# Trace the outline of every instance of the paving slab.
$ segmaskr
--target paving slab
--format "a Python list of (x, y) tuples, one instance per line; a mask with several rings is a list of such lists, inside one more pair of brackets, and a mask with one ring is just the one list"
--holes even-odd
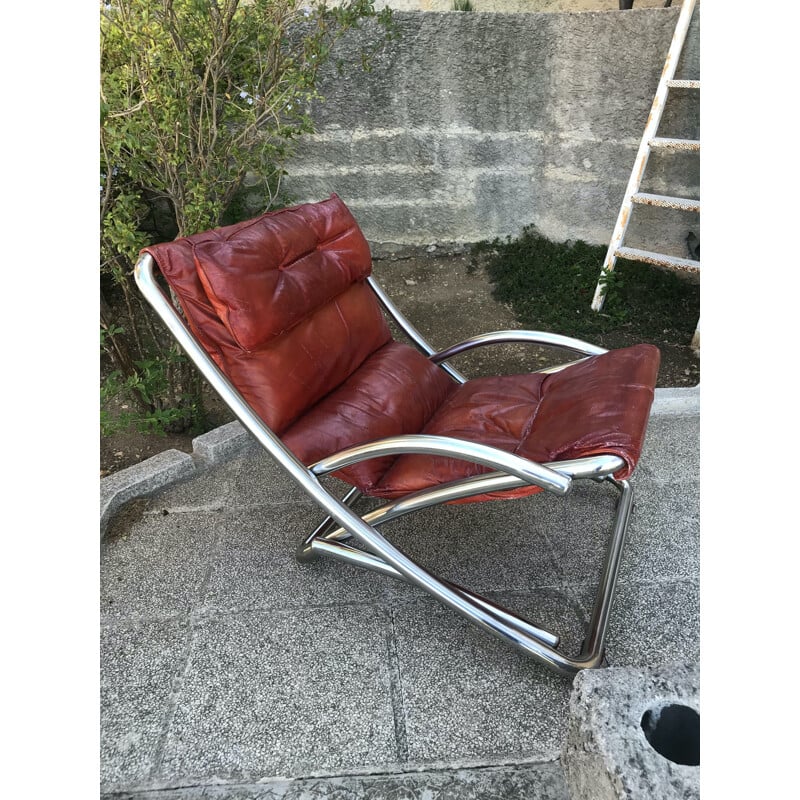
[(474, 503), (432, 508), (393, 521), (382, 527), (384, 535), (402, 550), (436, 574), (481, 593), (514, 589), (528, 586), (555, 587), (561, 584), (561, 572), (542, 533), (547, 529), (549, 515), (559, 503), (543, 493), (514, 502)]
[(140, 508), (128, 506), (128, 522), (120, 519), (105, 538), (101, 552), (100, 599), (101, 613), (107, 617), (159, 617), (188, 612), (198, 601), (209, 569), (212, 552), (217, 540), (217, 513), (204, 511), (191, 513), (159, 515), (143, 515)]
[[(453, 612), (428, 599), (396, 610), (394, 617), (408, 759), (413, 762), (503, 758), (512, 759), (557, 759), (564, 728), (570, 683), (467, 623)], [(554, 590), (540, 590), (521, 595), (491, 595), (495, 599), (527, 615), (531, 620), (564, 635), (565, 645), (576, 652), (583, 636), (584, 624), (580, 609), (566, 596)]]
[[(672, 578), (695, 578), (699, 576), (699, 483), (691, 481), (678, 485), (634, 480), (634, 506), (626, 538), (625, 548), (620, 566), (619, 580), (664, 580)], [(543, 531), (563, 574), (565, 584), (597, 583), (602, 569), (605, 552), (610, 536), (614, 510), (619, 494), (609, 486), (585, 484), (575, 488), (572, 496), (549, 515)]]
[(186, 619), (177, 618), (168, 620), (122, 621), (103, 624), (100, 639), (101, 668), (100, 673), (101, 686), (119, 687), (133, 685), (150, 685), (169, 686), (183, 661), (189, 640), (189, 625)]
[(218, 525), (220, 543), (213, 557), (204, 602), (205, 608), (228, 611), (262, 608), (293, 608), (300, 610), (305, 607), (377, 602), (401, 592), (411, 595), (411, 588), (375, 573), (363, 571), (349, 565), (320, 560), (311, 564), (301, 565), (296, 561), (296, 550), (304, 532), (308, 533), (322, 520), (322, 514), (303, 505), (282, 504), (278, 506), (262, 506), (219, 513)]
[(101, 667), (100, 675), (101, 687), (101, 783), (105, 786), (136, 783), (148, 780), (154, 767), (168, 716), (175, 678), (183, 670), (189, 638), (189, 625), (184, 618), (162, 621), (123, 621), (103, 625), (100, 643)]
[(700, 608), (699, 583), (696, 579), (681, 581), (620, 583), (617, 588), (606, 643), (606, 656), (611, 666), (636, 665), (644, 666), (684, 662), (698, 662), (700, 657)]
[(676, 484), (660, 483), (646, 479), (636, 481), (634, 509), (627, 534), (624, 554), (619, 575), (619, 581), (659, 581), (682, 578), (699, 578), (700, 570), (700, 482), (689, 480)]
[(696, 414), (668, 414), (651, 416), (649, 421), (642, 453), (635, 472), (635, 479), (654, 478), (663, 483), (680, 483), (689, 478), (697, 479), (700, 474), (699, 452), (700, 446), (700, 416)]
[(104, 790), (134, 786), (148, 781), (154, 767), (168, 712), (171, 690), (169, 686), (143, 684), (136, 685), (100, 687), (100, 786)]
[(367, 607), (316, 610), (313, 614), (299, 615), (291, 611), (253, 612), (205, 618), (196, 623), (190, 655), (156, 777), (166, 782), (178, 775), (184, 783), (234, 779), (256, 781), (264, 777), (302, 775), (375, 766), (397, 762), (387, 643), (389, 620), (381, 610)]

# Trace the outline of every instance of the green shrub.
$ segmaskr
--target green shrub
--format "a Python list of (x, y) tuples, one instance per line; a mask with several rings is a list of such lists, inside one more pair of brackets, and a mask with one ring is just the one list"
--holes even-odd
[[(137, 404), (137, 419), (148, 429), (180, 431), (202, 424), (201, 382), (195, 370), (184, 359), (140, 296), (132, 280), (132, 269), (140, 249), (149, 244), (215, 227), (232, 219), (245, 174), (261, 175), (265, 207), (280, 203), (280, 180), (294, 141), (314, 128), (308, 110), (317, 93), (318, 70), (332, 59), (334, 43), (346, 32), (374, 18), (389, 38), (393, 35), (390, 10), (376, 12), (372, 0), (345, 0), (333, 9), (317, 1), (301, 9), (294, 0), (118, 0), (101, 6), (101, 89), (100, 122), (101, 348), (110, 365), (101, 400), (123, 393)], [(372, 52), (360, 52), (358, 65), (368, 67)]]

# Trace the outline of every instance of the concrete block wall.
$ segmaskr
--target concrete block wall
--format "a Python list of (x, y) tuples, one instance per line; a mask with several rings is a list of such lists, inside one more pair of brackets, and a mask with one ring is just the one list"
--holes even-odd
[[(325, 100), (312, 108), (318, 131), (301, 142), (284, 185), (296, 202), (314, 201), (337, 192), (352, 209), (369, 240), (381, 250), (400, 250), (408, 246), (466, 244), (497, 237), (516, 236), (529, 224), (554, 241), (581, 239), (594, 244), (608, 243), (677, 19), (678, 8), (612, 12), (556, 13), (441, 13), (397, 12), (396, 21), (401, 35), (375, 59), (371, 73), (352, 70), (342, 77), (331, 68), (322, 77), (321, 90)], [(686, 256), (686, 233), (700, 230), (697, 215), (659, 209), (636, 208), (626, 243)], [(643, 189), (690, 197), (699, 194), (699, 156), (653, 153)], [(696, 93), (673, 91), (659, 134), (699, 137), (699, 104)], [(697, 9), (678, 70), (678, 77), (699, 76), (699, 13)], [(340, 41), (343, 53), (358, 47), (359, 38), (375, 38), (376, 30), (368, 27)]]

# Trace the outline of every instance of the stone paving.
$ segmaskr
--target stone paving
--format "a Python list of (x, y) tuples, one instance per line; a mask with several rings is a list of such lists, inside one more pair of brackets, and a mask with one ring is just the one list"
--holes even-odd
[[(477, 630), (412, 586), (328, 560), (302, 567), (293, 559), (297, 542), (322, 516), (266, 455), (249, 446), (229, 460), (145, 498), (133, 499), (113, 516), (101, 545), (101, 788), (103, 798), (265, 800), (275, 798), (529, 798), (569, 800), (560, 759), (572, 684)], [(567, 648), (578, 649), (590, 611), (615, 494), (603, 485), (580, 483), (566, 500), (540, 494), (520, 501), (441, 507), (390, 523), (383, 530), (403, 549), (437, 573), (496, 599), (561, 634)], [(636, 500), (607, 642), (608, 664), (650, 666), (699, 661), (699, 414), (677, 407), (679, 412), (653, 415), (642, 458), (633, 480)]]

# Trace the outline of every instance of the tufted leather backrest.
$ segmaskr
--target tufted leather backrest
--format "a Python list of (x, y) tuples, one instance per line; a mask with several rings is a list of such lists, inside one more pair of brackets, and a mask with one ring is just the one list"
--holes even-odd
[(333, 194), (328, 200), (267, 213), (258, 218), (146, 248), (179, 299), (192, 332), (267, 425), (278, 434), (351, 375), (369, 356), (392, 339), (376, 298), (364, 281), (371, 271), (370, 249), (354, 218), (339, 197)]

